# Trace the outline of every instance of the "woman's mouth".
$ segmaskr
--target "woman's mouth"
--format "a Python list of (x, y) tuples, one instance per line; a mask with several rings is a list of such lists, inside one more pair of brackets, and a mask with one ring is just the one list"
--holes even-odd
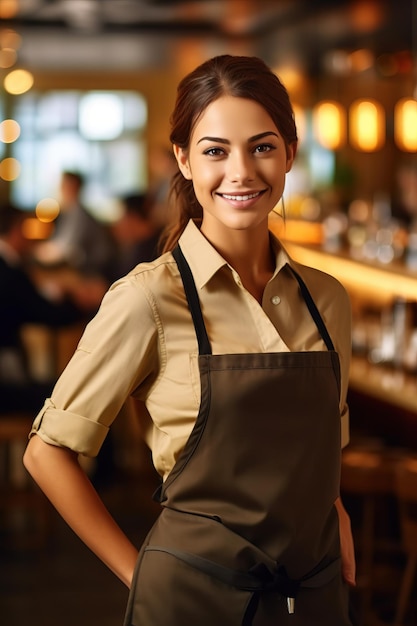
[(228, 200), (240, 202), (242, 202), (250, 200), (256, 198), (261, 195), (262, 191), (258, 191), (258, 192), (242, 194), (218, 194), (220, 195), (224, 198)]

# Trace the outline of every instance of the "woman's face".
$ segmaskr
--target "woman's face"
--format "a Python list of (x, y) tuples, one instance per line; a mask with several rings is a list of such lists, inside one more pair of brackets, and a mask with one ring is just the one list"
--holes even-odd
[(296, 150), (295, 142), (288, 150), (278, 129), (265, 109), (253, 100), (229, 96), (222, 96), (208, 106), (198, 120), (192, 132), (188, 152), (174, 146), (179, 166), (185, 178), (192, 180), (196, 196), (203, 209), (202, 231), (207, 235), (214, 234), (219, 229), (250, 230), (267, 221), (268, 215), (281, 198), (284, 189), (285, 175), (291, 168)]

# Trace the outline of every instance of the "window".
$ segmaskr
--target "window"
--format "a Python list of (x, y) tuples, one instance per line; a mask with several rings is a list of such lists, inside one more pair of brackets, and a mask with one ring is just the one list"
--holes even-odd
[(127, 193), (144, 190), (147, 185), (147, 175), (144, 133), (147, 122), (147, 107), (145, 99), (139, 93), (120, 91), (52, 91), (44, 94), (32, 91), (17, 98), (14, 104), (13, 117), (21, 126), (21, 137), (12, 145), (12, 156), (19, 160), (21, 165), (21, 174), (12, 184), (12, 199), (18, 205), (28, 210), (33, 209), (42, 197), (56, 197), (61, 172), (65, 169), (78, 171), (86, 177), (84, 203), (99, 219), (111, 219), (113, 199)]

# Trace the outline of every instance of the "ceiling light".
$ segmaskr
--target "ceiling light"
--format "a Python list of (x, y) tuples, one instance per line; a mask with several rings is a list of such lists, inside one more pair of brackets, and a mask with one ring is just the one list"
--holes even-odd
[(417, 100), (410, 98), (403, 98), (397, 102), (394, 111), (394, 137), (396, 145), (402, 150), (408, 152), (417, 152)]
[(313, 108), (313, 124), (314, 134), (318, 142), (324, 147), (330, 150), (334, 150), (338, 149), (344, 145), (346, 138), (346, 114), (344, 109), (341, 104), (335, 101), (330, 100), (320, 102)]
[(374, 100), (369, 99), (367, 100), (357, 100), (351, 104), (349, 115), (349, 136), (351, 145), (358, 150), (365, 152), (372, 152), (381, 148), (385, 141), (385, 115), (384, 110), (380, 103)]

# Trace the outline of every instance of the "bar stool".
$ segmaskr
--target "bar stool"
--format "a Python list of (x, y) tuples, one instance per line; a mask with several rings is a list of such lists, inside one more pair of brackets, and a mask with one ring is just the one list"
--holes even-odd
[(417, 457), (405, 459), (397, 465), (396, 472), (396, 493), (398, 501), (401, 529), (402, 547), (407, 556), (406, 567), (402, 577), (396, 609), (395, 618), (395, 626), (402, 626), (409, 603), (410, 598), (417, 567)]
[[(46, 542), (50, 526), (50, 506), (46, 498), (41, 492), (24, 468), (22, 458), (34, 416), (22, 413), (11, 413), (9, 414), (0, 414), (0, 509), (2, 515), (1, 519), (11, 543), (16, 542), (23, 547), (42, 547)], [(22, 528), (30, 523), (29, 532), (24, 532)]]
[[(397, 454), (390, 451), (377, 441), (364, 441), (354, 445), (350, 445), (342, 454), (341, 483), (341, 495), (353, 496), (360, 506), (360, 527), (355, 538), (356, 547), (358, 554), (358, 566), (357, 589), (360, 594), (360, 605), (358, 618), (361, 624), (367, 626), (370, 622), (371, 617), (372, 599), (374, 588), (374, 564), (376, 553), (383, 547), (376, 541), (377, 509), (379, 504), (395, 493), (395, 469), (397, 461)], [(392, 551), (393, 543), (387, 536), (384, 542), (384, 548)]]

